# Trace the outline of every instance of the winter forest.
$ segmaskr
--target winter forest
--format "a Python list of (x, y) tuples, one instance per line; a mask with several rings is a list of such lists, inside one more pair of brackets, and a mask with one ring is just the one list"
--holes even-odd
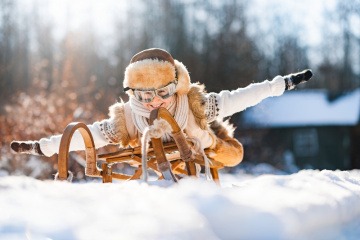
[[(314, 80), (308, 83), (306, 89), (327, 89), (330, 95), (335, 96), (360, 87), (360, 1), (333, 1), (319, 9), (311, 9), (303, 4), (293, 4), (292, 9), (283, 9), (281, 0), (272, 4), (256, 1), (157, 1), (105, 2), (97, 6), (93, 1), (86, 5), (82, 0), (75, 4), (35, 0), (31, 2), (2, 0), (0, 14), (0, 80), (0, 126), (2, 159), (16, 159), (2, 168), (9, 172), (21, 171), (24, 156), (13, 156), (9, 150), (9, 142), (14, 139), (36, 139), (56, 133), (61, 133), (67, 124), (73, 121), (91, 122), (105, 118), (109, 106), (120, 98), (126, 99), (122, 86), (123, 72), (133, 54), (139, 50), (151, 47), (165, 48), (188, 66), (193, 82), (205, 83), (208, 92), (243, 87), (253, 82), (310, 68), (316, 73)], [(306, 26), (307, 21), (310, 26), (318, 26), (315, 31)]]
[[(359, 239), (360, 232), (360, 0), (213, 0), (135, 0), (127, 1), (105, 0), (0, 0), (0, 239), (280, 239), (352, 239)], [(235, 136), (244, 146), (244, 160), (237, 167), (220, 169), (220, 186), (201, 177), (180, 179), (179, 184), (164, 180), (154, 181), (120, 181), (106, 185), (84, 174), (85, 154), (80, 151), (69, 154), (69, 169), (74, 174), (73, 183), (53, 180), (58, 168), (56, 155), (50, 158), (37, 156), (16, 154), (9, 148), (12, 140), (35, 140), (63, 132), (70, 122), (92, 123), (107, 118), (110, 105), (121, 100), (129, 100), (123, 89), (124, 71), (133, 55), (141, 50), (154, 47), (165, 49), (188, 68), (192, 81), (205, 84), (207, 93), (233, 89), (311, 68), (314, 75), (310, 81), (276, 99), (271, 98), (228, 119), (236, 127)], [(117, 146), (111, 145), (97, 150), (101, 153), (118, 150)], [(117, 168), (126, 171), (127, 165), (120, 163)]]
[[(351, 0), (310, 3), (285, 3), (281, 1), (193, 1), (189, 0), (116, 2), (108, 0), (101, 3), (80, 1), (71, 2), (34, 0), (28, 1), (0, 0), (0, 17), (0, 145), (2, 159), (1, 168), (7, 172), (27, 171), (23, 169), (25, 157), (11, 154), (8, 143), (15, 139), (36, 139), (63, 131), (66, 125), (73, 121), (81, 121), (88, 124), (107, 116), (109, 106), (121, 98), (127, 100), (122, 88), (123, 73), (133, 53), (152, 46), (166, 49), (187, 66), (193, 82), (205, 83), (208, 92), (226, 89), (230, 90), (279, 75), (284, 75), (310, 67), (315, 73), (314, 79), (306, 85), (306, 89), (325, 89), (332, 98), (360, 87), (360, 2)], [(50, 176), (45, 171), (44, 179)]]

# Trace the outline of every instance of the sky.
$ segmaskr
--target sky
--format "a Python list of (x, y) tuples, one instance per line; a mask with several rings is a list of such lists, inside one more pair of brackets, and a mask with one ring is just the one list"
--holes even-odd
[(220, 173), (221, 187), (203, 179), (183, 179), (177, 184), (165, 181), (151, 181), (147, 183), (139, 181), (119, 182), (104, 184), (94, 181), (75, 183), (52, 181), (42, 181), (23, 176), (0, 176), (0, 239), (116, 239), (253, 239), (290, 239), (295, 240), (299, 239), (356, 240), (360, 235), (360, 170), (349, 171), (305, 170), (292, 174), (274, 174), (271, 167), (263, 164), (259, 169), (267, 175), (254, 170), (252, 175), (240, 172), (234, 175)]

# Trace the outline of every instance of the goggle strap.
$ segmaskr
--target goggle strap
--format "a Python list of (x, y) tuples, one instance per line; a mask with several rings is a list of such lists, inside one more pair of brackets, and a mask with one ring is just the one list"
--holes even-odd
[[(175, 82), (174, 80), (175, 87), (175, 89), (178, 82), (177, 75), (177, 71), (175, 68)], [(126, 88), (123, 88), (124, 92), (125, 92), (132, 89), (133, 88), (128, 87), (124, 87)], [(155, 95), (157, 95), (156, 92), (156, 90), (153, 91), (155, 91)]]

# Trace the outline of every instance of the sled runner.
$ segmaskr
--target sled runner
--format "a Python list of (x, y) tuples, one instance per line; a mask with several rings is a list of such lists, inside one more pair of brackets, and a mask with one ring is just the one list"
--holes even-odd
[[(68, 125), (64, 131), (61, 141), (58, 158), (58, 172), (55, 179), (62, 180), (69, 180), (71, 174), (68, 169), (68, 159), (70, 142), (73, 134), (78, 129), (83, 137), (86, 149), (86, 165), (85, 172), (86, 176), (102, 178), (103, 183), (110, 183), (113, 179), (124, 180), (133, 180), (142, 178), (147, 181), (148, 170), (152, 170), (156, 175), (158, 180), (162, 179), (169, 180), (176, 182), (184, 176), (190, 176), (197, 177), (200, 173), (196, 166), (197, 165), (202, 167), (208, 175), (210, 175), (215, 182), (219, 183), (219, 177), (218, 170), (224, 166), (222, 164), (211, 159), (212, 150), (206, 149), (203, 151), (195, 150), (196, 143), (190, 141), (186, 139), (178, 124), (168, 111), (164, 108), (160, 108), (152, 111), (150, 115), (150, 123), (149, 132), (153, 131), (159, 135), (149, 133), (151, 144), (147, 149), (147, 143), (141, 145), (143, 147), (127, 148), (123, 148), (118, 151), (104, 154), (97, 155), (94, 144), (93, 138), (89, 129), (84, 123), (75, 122)], [(153, 127), (163, 120), (163, 125), (157, 125), (163, 128), (165, 122), (169, 124), (174, 142), (163, 144), (161, 137), (161, 130)], [(134, 173), (130, 175), (113, 171), (113, 166), (117, 163), (126, 163), (134, 169)]]

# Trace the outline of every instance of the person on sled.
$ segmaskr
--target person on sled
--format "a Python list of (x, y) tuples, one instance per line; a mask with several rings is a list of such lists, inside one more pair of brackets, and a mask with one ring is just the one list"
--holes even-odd
[[(243, 160), (244, 151), (241, 143), (233, 137), (233, 130), (223, 119), (247, 108), (256, 105), (265, 98), (282, 95), (284, 91), (293, 89), (297, 84), (308, 81), (312, 75), (311, 71), (307, 70), (301, 73), (284, 76), (277, 76), (270, 81), (266, 80), (259, 83), (253, 83), (246, 87), (231, 91), (224, 90), (219, 93), (206, 93), (203, 85), (192, 83), (187, 69), (184, 64), (173, 58), (171, 54), (162, 49), (152, 48), (141, 51), (134, 55), (125, 70), (123, 86), (129, 97), (129, 102), (117, 102), (109, 108), (109, 118), (92, 124), (88, 126), (93, 136), (95, 147), (99, 148), (109, 144), (117, 144), (121, 147), (133, 147), (141, 145), (141, 137), (145, 129), (149, 125), (148, 120), (152, 110), (161, 107), (166, 108), (173, 116), (187, 137), (197, 139), (200, 143), (202, 149), (211, 148), (214, 153), (211, 158), (227, 167), (234, 167)], [(59, 152), (60, 139), (62, 135), (56, 135), (48, 138), (43, 138), (37, 141), (12, 141), (11, 147), (14, 152), (50, 156)], [(69, 151), (82, 150), (86, 149), (80, 132), (74, 132)], [(171, 141), (171, 137), (163, 137), (164, 142)]]

